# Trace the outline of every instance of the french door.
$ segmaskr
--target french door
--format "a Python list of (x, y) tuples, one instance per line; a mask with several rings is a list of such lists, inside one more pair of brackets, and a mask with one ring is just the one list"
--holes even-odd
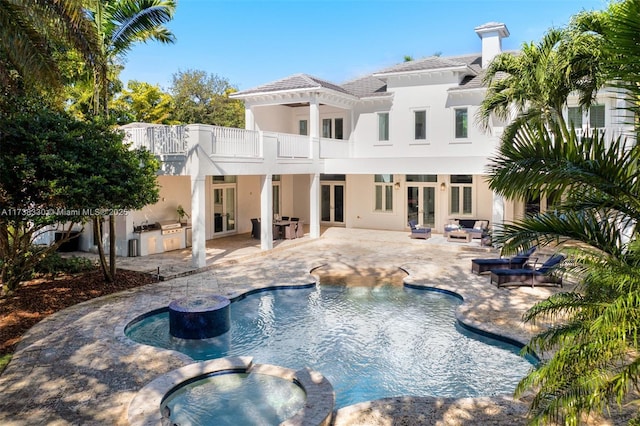
[(434, 228), (436, 220), (435, 216), (436, 208), (436, 186), (432, 184), (423, 184), (425, 185), (407, 186), (407, 222), (413, 220), (422, 226)]
[(216, 185), (213, 189), (212, 205), (213, 217), (213, 235), (218, 235), (232, 232), (236, 230), (236, 191), (235, 184), (230, 185)]
[(344, 182), (336, 183), (327, 183), (321, 183), (321, 222), (334, 225), (344, 225)]

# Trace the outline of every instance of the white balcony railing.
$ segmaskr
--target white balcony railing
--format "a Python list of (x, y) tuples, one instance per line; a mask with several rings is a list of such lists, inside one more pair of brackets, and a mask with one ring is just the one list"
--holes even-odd
[(212, 146), (211, 151), (212, 155), (239, 157), (255, 158), (260, 156), (260, 144), (259, 131), (213, 126), (211, 129), (211, 138)]
[[(190, 144), (194, 146), (200, 144), (212, 156), (243, 158), (260, 158), (266, 153), (273, 152), (271, 147), (266, 150), (261, 144), (276, 142), (276, 157), (283, 159), (312, 159), (312, 144), (309, 136), (283, 133), (268, 133), (268, 137), (263, 138), (259, 131), (213, 126), (200, 126), (198, 131), (188, 126), (143, 125), (139, 127), (125, 129), (125, 142), (131, 144), (132, 148), (144, 147), (156, 155), (186, 155)], [(321, 138), (319, 142), (319, 152), (320, 158), (348, 158), (350, 149), (348, 140)]]
[(153, 125), (148, 127), (130, 128), (125, 130), (125, 143), (131, 143), (133, 148), (145, 148), (155, 155), (173, 154), (185, 154), (187, 150), (187, 144), (185, 136), (184, 126)]
[(349, 158), (349, 144), (348, 140), (336, 139), (324, 138), (320, 138), (320, 158)]
[(277, 139), (278, 143), (277, 152), (278, 157), (285, 158), (311, 158), (310, 149), (310, 140), (308, 136), (281, 133), (277, 133)]

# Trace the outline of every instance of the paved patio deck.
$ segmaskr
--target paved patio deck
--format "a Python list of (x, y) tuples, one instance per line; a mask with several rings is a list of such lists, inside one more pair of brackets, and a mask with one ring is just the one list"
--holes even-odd
[[(247, 234), (211, 241), (207, 251), (207, 270), (198, 272), (191, 269), (189, 250), (145, 257), (119, 259), (119, 267), (154, 272), (159, 267), (166, 277), (184, 275), (179, 277), (79, 304), (49, 317), (25, 334), (11, 362), (0, 378), (0, 424), (7, 425), (127, 425), (127, 409), (136, 392), (159, 375), (191, 363), (185, 355), (132, 342), (123, 333), (125, 325), (140, 314), (166, 306), (171, 300), (193, 294), (220, 294), (233, 297), (255, 288), (313, 283), (317, 279), (309, 272), (318, 267), (339, 272), (349, 266), (364, 275), (389, 272), (400, 268), (409, 274), (405, 281), (418, 285), (432, 286), (456, 292), (465, 299), (457, 312), (458, 319), (471, 326), (525, 343), (534, 331), (519, 320), (527, 307), (559, 290), (545, 287), (497, 288), (489, 284), (489, 277), (472, 275), (470, 259), (490, 254), (475, 241), (471, 243), (448, 243), (440, 234), (426, 240), (409, 239), (408, 232), (377, 231), (358, 229), (330, 228), (323, 231), (321, 238), (313, 240), (308, 237), (283, 242), (270, 252), (261, 252), (258, 241), (250, 239)], [(334, 425), (393, 425), (524, 424), (526, 405), (506, 396), (460, 399), (440, 398), (392, 398), (360, 404), (338, 410)]]

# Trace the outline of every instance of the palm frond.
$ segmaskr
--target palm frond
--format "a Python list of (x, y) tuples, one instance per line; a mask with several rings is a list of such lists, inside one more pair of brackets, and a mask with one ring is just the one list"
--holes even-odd
[(108, 38), (109, 51), (116, 55), (128, 51), (135, 42), (153, 40), (165, 43), (175, 43), (175, 36), (167, 29), (162, 26), (171, 20), (175, 11), (176, 5), (175, 0), (120, 0), (112, 5), (107, 11), (110, 26), (110, 30), (104, 33)]

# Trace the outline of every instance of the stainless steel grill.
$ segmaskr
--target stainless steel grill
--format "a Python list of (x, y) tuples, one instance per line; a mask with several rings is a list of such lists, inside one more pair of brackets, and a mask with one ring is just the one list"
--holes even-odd
[(162, 221), (156, 222), (156, 227), (160, 229), (162, 235), (168, 234), (179, 233), (183, 231), (180, 223), (176, 221), (171, 220)]

